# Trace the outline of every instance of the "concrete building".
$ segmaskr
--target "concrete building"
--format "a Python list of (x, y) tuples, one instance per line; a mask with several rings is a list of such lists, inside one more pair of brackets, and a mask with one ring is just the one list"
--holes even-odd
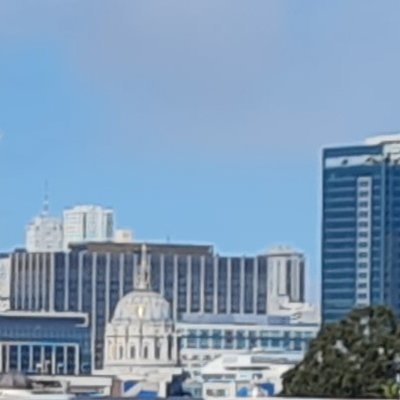
[(132, 243), (134, 239), (134, 235), (132, 231), (128, 229), (116, 229), (114, 235), (114, 242), (117, 243)]
[(275, 351), (259, 351), (249, 351), (238, 354), (224, 354), (210, 362), (201, 368), (199, 375), (185, 382), (185, 387), (195, 396), (207, 400), (216, 398), (221, 399), (257, 398), (270, 397), (278, 394), (282, 389), (282, 375), (303, 359), (303, 353), (291, 353)]
[(43, 210), (40, 215), (35, 217), (26, 227), (26, 233), (25, 246), (27, 251), (32, 252), (39, 252), (41, 253), (62, 251), (63, 247), (63, 234), (62, 221), (58, 218), (49, 215), (49, 202), (46, 194)]
[(337, 321), (346, 315), (351, 309), (376, 304), (383, 304), (389, 306), (400, 316), (400, 256), (398, 244), (400, 233), (400, 135), (388, 135), (370, 138), (363, 144), (333, 147), (323, 150), (323, 203), (322, 226), (322, 316), (325, 323)]
[(63, 246), (64, 250), (67, 250), (71, 244), (78, 243), (101, 241), (113, 241), (114, 237), (114, 210), (93, 205), (80, 205), (63, 211), (63, 229), (64, 233), (63, 238)]
[(111, 375), (117, 378), (120, 383), (118, 392), (113, 394), (134, 397), (142, 397), (144, 392), (148, 396), (163, 398), (169, 394), (168, 388), (174, 379), (174, 377), (182, 374), (182, 369), (177, 367), (178, 359), (177, 337), (174, 322), (171, 317), (169, 303), (158, 293), (151, 290), (150, 285), (150, 268), (147, 257), (145, 245), (143, 244), (141, 262), (136, 272), (134, 290), (127, 294), (118, 302), (111, 320), (107, 325), (104, 340), (105, 344), (104, 367), (101, 371), (95, 371), (94, 374), (100, 374)]
[[(274, 285), (268, 290), (269, 267), (275, 271), (276, 262), (270, 263), (268, 253), (253, 256), (229, 257), (215, 254), (213, 247), (207, 245), (147, 244), (147, 252), (143, 256), (142, 243), (96, 243), (72, 245), (69, 252), (49, 253), (30, 253), (23, 251), (16, 251), (3, 259), (8, 282), (4, 284), (4, 304), (9, 306), (10, 312), (26, 312), (35, 315), (67, 313), (77, 313), (86, 315), (89, 321), (89, 340), (82, 342), (82, 352), (90, 355), (90, 360), (79, 366), (79, 370), (97, 371), (104, 369), (105, 353), (105, 336), (118, 325), (119, 305), (127, 295), (127, 301), (135, 309), (137, 300), (144, 304), (139, 294), (131, 295), (136, 286), (141, 264), (146, 257), (150, 270), (149, 279), (153, 295), (145, 297), (153, 304), (158, 303), (161, 315), (167, 303), (177, 336), (180, 363), (188, 369), (195, 370), (227, 351), (241, 352), (259, 348), (266, 350), (304, 351), (312, 338), (316, 336), (319, 328), (319, 317), (316, 309), (305, 303), (290, 301), (289, 292), (278, 296)], [(273, 314), (268, 314), (268, 303), (279, 300)], [(51, 342), (51, 324), (47, 324), (49, 341)], [(279, 279), (287, 279), (291, 274), (286, 273)], [(121, 318), (122, 322), (130, 328), (127, 320)], [(3, 337), (0, 328), (0, 344)]]

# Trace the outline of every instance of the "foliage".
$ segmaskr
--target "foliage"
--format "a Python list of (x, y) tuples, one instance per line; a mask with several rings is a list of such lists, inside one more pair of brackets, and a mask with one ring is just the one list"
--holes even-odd
[(302, 362), (283, 376), (283, 396), (310, 397), (361, 398), (378, 398), (393, 394), (393, 388), (388, 389), (388, 385), (393, 384), (396, 373), (400, 365), (400, 330), (399, 325), (393, 313), (388, 309), (382, 306), (353, 310), (346, 318), (337, 323), (324, 326), (316, 338), (311, 342), (309, 350)]
[(382, 389), (383, 389), (384, 397), (388, 399), (399, 399), (400, 392), (400, 388), (399, 384), (394, 382), (387, 383), (389, 384), (384, 385)]

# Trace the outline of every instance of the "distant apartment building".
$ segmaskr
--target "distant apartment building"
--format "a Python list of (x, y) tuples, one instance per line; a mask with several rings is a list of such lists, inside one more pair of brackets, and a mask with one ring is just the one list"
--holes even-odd
[(368, 139), (365, 144), (342, 146), (328, 148), (323, 151), (323, 201), (322, 224), (322, 318), (325, 323), (336, 321), (345, 316), (352, 308), (378, 304), (389, 305), (400, 317), (400, 135), (387, 135)]
[(57, 252), (63, 250), (63, 229), (61, 220), (49, 214), (49, 205), (47, 193), (44, 200), (43, 209), (40, 215), (36, 217), (27, 225), (25, 233), (25, 247), (28, 252), (40, 252), (44, 253), (51, 252)]
[(70, 245), (76, 243), (103, 241), (113, 241), (114, 237), (114, 211), (111, 209), (93, 205), (80, 205), (63, 211), (63, 248), (67, 251)]

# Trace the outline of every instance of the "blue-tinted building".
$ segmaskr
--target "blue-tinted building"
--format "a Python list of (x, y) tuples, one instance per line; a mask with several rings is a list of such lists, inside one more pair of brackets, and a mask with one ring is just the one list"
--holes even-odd
[[(304, 257), (301, 253), (262, 254), (251, 257), (225, 257), (215, 254), (212, 246), (160, 244), (148, 244), (147, 258), (151, 268), (151, 287), (160, 293), (170, 302), (173, 320), (178, 322), (189, 316), (211, 315), (219, 317), (236, 316), (238, 321), (254, 317), (265, 318), (272, 302), (276, 301), (277, 296), (285, 296), (295, 303), (304, 302)], [(120, 244), (114, 243), (93, 243), (70, 247), (71, 251), (64, 253), (32, 253), (17, 251), (11, 254), (10, 310), (58, 313), (82, 313), (88, 315), (90, 338), (91, 369), (102, 369), (105, 326), (110, 320), (118, 301), (134, 288), (135, 271), (141, 261), (141, 243)]]
[(0, 368), (3, 373), (14, 369), (28, 373), (36, 373), (40, 372), (50, 374), (76, 375), (81, 374), (90, 374), (91, 370), (90, 337), (90, 333), (88, 316), (84, 314), (63, 312), (59, 313), (40, 312), (36, 313), (19, 311), (0, 314)]
[(389, 135), (370, 139), (363, 145), (328, 148), (323, 151), (323, 203), (322, 226), (322, 314), (323, 322), (328, 323), (343, 318), (352, 308), (376, 304), (384, 304), (391, 307), (400, 317), (400, 135)]

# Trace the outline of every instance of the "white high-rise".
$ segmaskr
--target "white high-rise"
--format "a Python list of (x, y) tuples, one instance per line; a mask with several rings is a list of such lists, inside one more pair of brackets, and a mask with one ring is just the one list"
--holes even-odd
[(48, 209), (49, 209), (47, 194), (46, 196), (42, 213), (31, 221), (26, 228), (26, 250), (29, 252), (55, 252), (62, 251), (63, 247), (63, 234), (62, 223), (60, 219), (49, 215)]
[(72, 208), (64, 210), (63, 215), (64, 239), (64, 249), (68, 250), (70, 244), (97, 241), (113, 241), (114, 235), (114, 211), (111, 209), (93, 205), (80, 205)]

